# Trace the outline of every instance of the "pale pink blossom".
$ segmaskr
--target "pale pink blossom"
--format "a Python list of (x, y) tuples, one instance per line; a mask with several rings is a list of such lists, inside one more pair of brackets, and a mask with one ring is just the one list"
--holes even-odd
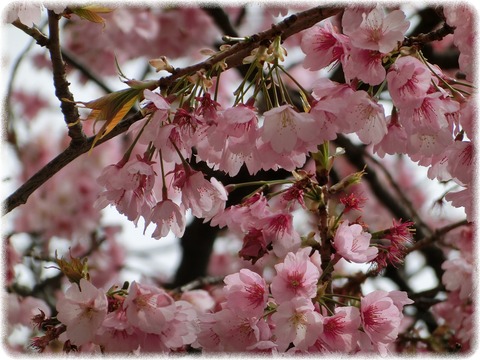
[(354, 352), (357, 348), (357, 341), (359, 340), (360, 334), (359, 328), (361, 323), (360, 312), (358, 308), (350, 306), (346, 307), (336, 307), (334, 315), (323, 318), (323, 331), (320, 335), (320, 339), (322, 339), (325, 347), (331, 351), (349, 353)]
[(283, 105), (274, 108), (264, 113), (265, 117), (261, 135), (263, 141), (270, 144), (273, 150), (279, 154), (284, 154), (292, 152), (293, 150), (306, 151), (314, 150), (317, 144), (316, 140), (317, 128), (313, 119), (308, 113), (299, 113), (295, 111), (291, 105)]
[(380, 142), (387, 133), (387, 125), (383, 106), (375, 101), (364, 90), (360, 90), (351, 95), (344, 111), (345, 121), (351, 126), (350, 131), (356, 132), (361, 141), (367, 144), (371, 143), (376, 144)]
[(471, 187), (468, 187), (464, 189), (456, 192), (451, 191), (445, 196), (445, 200), (450, 201), (453, 206), (458, 208), (460, 207), (464, 207), (466, 215), (467, 221), (474, 221), (474, 200), (475, 196), (473, 194)]
[(302, 35), (301, 46), (302, 51), (306, 54), (303, 65), (306, 69), (315, 70), (319, 70), (331, 64), (339, 61), (344, 52), (344, 46), (343, 44), (349, 41), (347, 36), (340, 34), (337, 28), (333, 26), (331, 22), (327, 20), (323, 24), (323, 26), (314, 26), (304, 31)]
[(182, 237), (185, 231), (186, 221), (186, 211), (182, 204), (178, 205), (168, 198), (157, 203), (153, 208), (148, 218), (148, 222), (152, 222), (157, 226), (151, 236), (156, 239), (166, 237), (171, 230), (176, 237)]
[(309, 256), (310, 248), (303, 248), (294, 253), (291, 252), (287, 254), (283, 262), (275, 265), (276, 274), (271, 283), (271, 291), (273, 296), (278, 303), (290, 300), (295, 297), (304, 297), (309, 299), (315, 297), (317, 292), (317, 284), (320, 274), (318, 267), (312, 262)]
[(226, 226), (232, 231), (242, 234), (247, 232), (253, 228), (260, 228), (261, 219), (272, 215), (272, 211), (270, 210), (266, 197), (261, 193), (257, 193), (250, 197), (238, 205), (229, 206), (223, 213), (220, 213), (213, 217), (211, 224), (213, 227), (218, 225), (221, 229)]
[(433, 306), (432, 311), (436, 318), (439, 318), (439, 322), (443, 322), (454, 331), (456, 339), (458, 339), (462, 345), (462, 349), (468, 351), (475, 336), (475, 327), (472, 322), (472, 318), (475, 318), (474, 311), (474, 303), (470, 300), (466, 302), (460, 299), (458, 290), (454, 292), (449, 292), (446, 300)]
[(426, 158), (436, 156), (443, 155), (444, 151), (454, 143), (451, 132), (448, 128), (443, 128), (436, 131), (432, 131), (426, 127), (416, 129), (416, 131), (408, 137), (406, 153), (411, 156), (415, 155)]
[(82, 278), (78, 284), (74, 283), (66, 290), (64, 298), (61, 298), (57, 303), (57, 319), (66, 326), (66, 334), (73, 344), (79, 346), (93, 340), (96, 332), (99, 328), (107, 314), (107, 299), (105, 294), (102, 290), (98, 289), (88, 281)]
[(32, 319), (43, 312), (46, 317), (50, 317), (51, 312), (49, 306), (44, 300), (30, 296), (22, 297), (12, 293), (5, 294), (4, 302), (7, 317), (5, 318), (9, 325), (21, 324), (26, 326), (31, 327), (33, 323)]
[(344, 33), (349, 36), (351, 43), (355, 46), (359, 48), (378, 51), (382, 53), (388, 53), (397, 47), (399, 42), (403, 41), (405, 33), (409, 27), (410, 22), (405, 19), (405, 14), (400, 10), (394, 10), (387, 14), (379, 6), (366, 13), (362, 13), (362, 20), (358, 28), (352, 29), (350, 28), (344, 29)]
[(172, 297), (167, 294), (164, 290), (150, 285), (144, 285), (134, 281), (131, 285), (128, 294), (123, 303), (123, 308), (126, 312), (128, 322), (132, 325), (147, 333), (160, 334), (165, 331), (169, 324), (175, 317), (175, 313), (176, 307), (175, 302)]
[(114, 204), (119, 212), (126, 215), (128, 219), (136, 223), (142, 215), (147, 220), (149, 212), (155, 203), (155, 197), (153, 192), (153, 188), (156, 174), (152, 165), (155, 163), (139, 156), (138, 156), (125, 163), (121, 162), (115, 165), (111, 165), (105, 168), (98, 180), (99, 184), (106, 188), (100, 195), (94, 206), (98, 208), (102, 208), (109, 204)]
[(141, 340), (144, 337), (145, 333), (130, 324), (127, 319), (125, 311), (121, 308), (107, 314), (101, 326), (96, 333), (95, 342), (103, 347), (106, 352), (131, 352), (135, 350), (140, 346)]
[(357, 263), (364, 263), (372, 261), (377, 255), (378, 249), (370, 246), (371, 234), (363, 231), (362, 225), (356, 224), (349, 225), (348, 221), (343, 221), (336, 231), (333, 243), (334, 248), (336, 249), (338, 254), (347, 260)]
[(224, 280), (225, 284), (224, 290), (226, 299), (226, 306), (233, 311), (241, 316), (248, 316), (260, 318), (263, 314), (268, 298), (268, 290), (265, 280), (258, 274), (248, 269), (241, 269), (239, 272), (226, 276)]
[(387, 75), (388, 87), (394, 105), (399, 108), (416, 108), (421, 105), (431, 85), (432, 74), (425, 64), (413, 56), (405, 56), (401, 57), (398, 57), (394, 64), (390, 67)]
[(198, 331), (197, 325), (197, 313), (194, 308), (188, 301), (179, 300), (175, 302), (175, 307), (173, 319), (168, 324), (162, 331), (159, 337), (164, 345), (170, 349), (176, 349), (181, 348), (186, 345), (192, 344), (196, 340), (196, 336)]
[(473, 291), (473, 271), (472, 264), (463, 257), (445, 261), (442, 265), (442, 269), (445, 271), (442, 277), (442, 282), (448, 291), (458, 291), (459, 297), (462, 301), (466, 301), (471, 298)]
[(222, 351), (233, 352), (246, 351), (248, 347), (253, 347), (259, 342), (269, 340), (271, 336), (271, 332), (267, 323), (264, 319), (251, 316), (240, 316), (235, 312), (227, 308), (214, 314), (215, 321), (212, 326), (212, 330), (218, 337)]
[[(286, 151), (280, 152), (274, 150), (270, 141), (265, 141), (261, 138), (258, 138), (256, 146), (257, 144), (258, 155), (262, 169), (266, 171), (269, 170), (274, 170), (283, 169), (287, 171), (292, 171), (304, 165), (306, 160), (306, 153), (309, 151), (313, 151), (312, 149), (308, 150), (304, 145), (306, 144), (302, 141), (296, 142), (298, 147), (290, 152)], [(287, 136), (288, 130), (281, 130), (283, 136)], [(275, 142), (279, 141), (277, 137)]]
[(192, 290), (189, 290), (182, 293), (180, 299), (186, 301), (191, 304), (197, 313), (204, 313), (210, 311), (212, 311), (216, 304), (214, 299), (207, 290), (200, 289), (196, 289)]
[(477, 30), (475, 24), (475, 10), (467, 4), (460, 3), (445, 6), (443, 13), (448, 24), (454, 28), (454, 43), (458, 48), (460, 52), (459, 64), (460, 70), (464, 72), (468, 81), (473, 81), (473, 63), (472, 58), (474, 58), (475, 41), (477, 34)]
[(327, 78), (320, 78), (313, 85), (313, 90), (312, 94), (315, 99), (311, 105), (310, 113), (314, 119), (316, 125), (319, 129), (319, 142), (336, 139), (338, 133), (346, 131), (350, 131), (350, 125), (344, 119), (343, 112), (344, 104), (349, 101), (350, 96), (355, 92), (349, 85), (336, 83)]
[(278, 346), (280, 352), (286, 351), (291, 342), (298, 351), (305, 351), (316, 342), (323, 330), (322, 316), (315, 311), (313, 303), (310, 299), (303, 297), (295, 297), (283, 302), (276, 308), (276, 311), (271, 318), (275, 326), (273, 333), (276, 337), (276, 342)]
[(203, 218), (207, 221), (217, 214), (224, 210), (227, 199), (227, 192), (218, 180), (212, 177), (211, 181), (206, 180), (203, 173), (199, 171), (195, 171), (191, 169), (185, 169), (182, 164), (175, 170), (175, 180), (173, 185), (181, 190), (182, 205), (191, 210), (193, 215), (199, 218)]
[(379, 143), (374, 145), (373, 150), (376, 154), (382, 158), (387, 154), (393, 155), (399, 153), (407, 153), (407, 148), (408, 136), (406, 132), (404, 127), (394, 119), (398, 118), (397, 116), (392, 114), (392, 116), (387, 117), (387, 121), (389, 121), (387, 128), (387, 133)]
[(403, 316), (403, 306), (414, 302), (407, 297), (406, 292), (394, 291), (388, 293), (382, 290), (376, 290), (361, 298), (361, 302), (360, 309), (363, 329), (370, 339), (375, 347), (383, 354), (386, 350), (386, 345), (395, 341), (398, 335), (400, 326)]
[(22, 2), (13, 2), (8, 4), (5, 22), (7, 23), (11, 23), (18, 20), (26, 26), (31, 27), (35, 24), (39, 25), (41, 18), (42, 12), (44, 9), (43, 3), (27, 2)]

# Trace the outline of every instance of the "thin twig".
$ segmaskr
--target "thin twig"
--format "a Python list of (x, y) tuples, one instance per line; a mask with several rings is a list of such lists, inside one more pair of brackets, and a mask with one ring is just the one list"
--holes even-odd
[(445, 226), (440, 228), (436, 230), (429, 236), (422, 239), (418, 241), (411, 247), (407, 251), (408, 254), (430, 244), (439, 239), (449, 232), (459, 227), (469, 225), (469, 222), (465, 219)]

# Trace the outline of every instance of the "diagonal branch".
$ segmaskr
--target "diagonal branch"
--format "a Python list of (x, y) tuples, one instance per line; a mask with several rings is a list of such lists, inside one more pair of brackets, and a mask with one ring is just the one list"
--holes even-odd
[[(5, 213), (9, 212), (20, 205), (25, 204), (30, 195), (43, 184), (54, 175), (71, 162), (81, 155), (87, 152), (91, 149), (95, 136), (91, 136), (83, 142), (79, 144), (73, 144), (73, 140), (65, 150), (58, 155), (30, 178), (5, 200)], [(144, 117), (139, 111), (131, 116), (125, 119), (121, 122), (109, 133), (95, 144), (95, 147), (122, 133), (126, 132), (131, 125)]]

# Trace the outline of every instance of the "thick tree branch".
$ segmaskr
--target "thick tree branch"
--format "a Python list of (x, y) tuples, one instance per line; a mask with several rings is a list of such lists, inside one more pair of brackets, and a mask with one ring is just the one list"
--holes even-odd
[(342, 7), (316, 7), (290, 16), (281, 22), (273, 25), (270, 29), (251, 36), (245, 41), (237, 43), (227, 50), (219, 53), (202, 62), (181, 69), (177, 69), (172, 75), (162, 78), (158, 81), (159, 86), (163, 88), (169, 87), (174, 81), (183, 76), (194, 73), (203, 69), (210, 69), (216, 64), (225, 61), (228, 68), (236, 67), (242, 64), (243, 59), (250, 54), (252, 50), (264, 43), (272, 40), (277, 36), (282, 36), (283, 40), (295, 34), (312, 26), (317, 23), (342, 11)]
[(49, 45), (48, 47), (52, 63), (53, 73), (53, 78), (55, 90), (55, 94), (61, 103), (61, 109), (66, 123), (68, 127), (68, 134), (72, 140), (71, 146), (75, 147), (85, 142), (86, 138), (79, 120), (79, 115), (78, 110), (74, 102), (73, 96), (69, 89), (69, 83), (66, 78), (65, 68), (65, 64), (63, 60), (60, 46), (59, 31), (59, 21), (60, 17), (54, 11), (50, 10), (48, 11), (49, 29)]
[[(5, 200), (5, 213), (9, 212), (18, 206), (25, 203), (31, 194), (49, 179), (64, 167), (81, 155), (89, 151), (92, 146), (95, 136), (91, 136), (83, 142), (79, 144), (75, 144), (71, 143), (63, 152), (58, 155), (30, 178)], [(95, 144), (95, 147), (128, 130), (131, 125), (144, 117), (139, 111), (119, 123), (111, 132), (101, 139)]]

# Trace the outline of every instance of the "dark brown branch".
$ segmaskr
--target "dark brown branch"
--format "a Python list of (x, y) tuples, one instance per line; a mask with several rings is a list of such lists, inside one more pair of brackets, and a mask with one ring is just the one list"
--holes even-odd
[(61, 109), (66, 123), (68, 127), (68, 134), (72, 140), (72, 144), (71, 145), (73, 148), (85, 142), (86, 138), (79, 120), (79, 115), (77, 107), (75, 105), (73, 96), (69, 89), (69, 83), (66, 78), (65, 68), (65, 64), (63, 60), (60, 46), (59, 31), (59, 21), (60, 17), (51, 10), (48, 11), (49, 27), (49, 45), (48, 47), (52, 63), (54, 87), (55, 87), (55, 94), (61, 103)]
[[(30, 195), (49, 179), (64, 167), (81, 155), (89, 151), (93, 143), (95, 136), (87, 138), (84, 142), (74, 145), (72, 142), (63, 152), (58, 155), (30, 178), (5, 200), (5, 213), (9, 212), (18, 206), (25, 203)], [(144, 117), (138, 112), (125, 119), (121, 122), (109, 133), (95, 144), (95, 147), (128, 130), (131, 125)]]
[(438, 29), (425, 34), (423, 33), (416, 36), (412, 36), (404, 40), (403, 46), (411, 46), (419, 44), (424, 44), (435, 41), (440, 41), (446, 36), (453, 33), (455, 28), (451, 26), (446, 23), (444, 23), (442, 27)]
[(341, 12), (343, 8), (337, 7), (316, 7), (294, 15), (290, 16), (278, 24), (272, 25), (271, 29), (259, 33), (248, 37), (249, 40), (235, 44), (228, 50), (221, 52), (202, 62), (181, 69), (177, 69), (172, 75), (162, 78), (158, 81), (159, 86), (163, 88), (169, 87), (174, 81), (183, 76), (194, 73), (203, 69), (210, 69), (216, 64), (225, 61), (229, 68), (236, 67), (242, 64), (243, 59), (250, 54), (251, 51), (267, 40), (272, 40), (277, 36), (281, 35), (283, 40), (295, 34), (312, 26), (318, 22)]

